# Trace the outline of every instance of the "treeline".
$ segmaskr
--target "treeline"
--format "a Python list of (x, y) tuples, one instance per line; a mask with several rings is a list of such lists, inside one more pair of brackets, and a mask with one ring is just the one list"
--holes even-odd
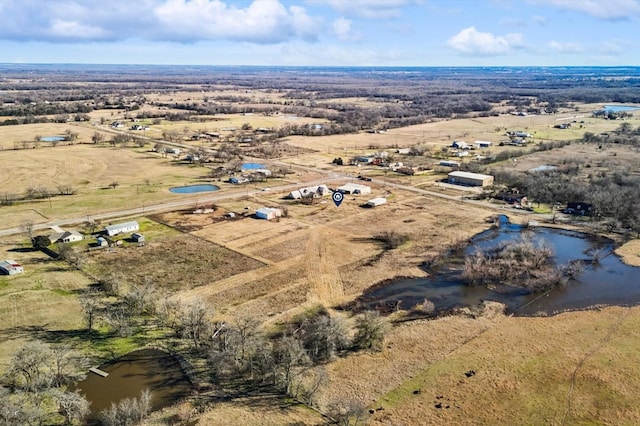
[(640, 176), (628, 175), (623, 171), (590, 173), (585, 177), (583, 171), (588, 165), (583, 165), (578, 162), (569, 162), (555, 170), (532, 173), (524, 175), (506, 170), (492, 170), (496, 184), (503, 185), (509, 188), (516, 188), (536, 203), (543, 203), (553, 205), (565, 205), (570, 202), (588, 203), (593, 205), (592, 219), (602, 221), (610, 229), (623, 229), (632, 231), (640, 237)]
[(48, 115), (65, 114), (88, 113), (94, 110), (94, 107), (83, 103), (32, 103), (5, 107), (0, 109), (0, 116), (35, 116)]
[(640, 146), (640, 126), (634, 128), (629, 122), (623, 122), (617, 129), (610, 133), (599, 134), (595, 134), (591, 132), (585, 132), (582, 139), (584, 142), (598, 144), (608, 143), (621, 144), (635, 146)]

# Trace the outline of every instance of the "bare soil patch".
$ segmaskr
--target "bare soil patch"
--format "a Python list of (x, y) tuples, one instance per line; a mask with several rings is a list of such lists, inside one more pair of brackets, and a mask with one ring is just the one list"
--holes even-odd
[(150, 279), (161, 289), (174, 291), (188, 289), (212, 283), (242, 272), (248, 271), (264, 266), (261, 262), (212, 243), (190, 235), (183, 234), (175, 237), (159, 239), (148, 243), (141, 247), (133, 246), (111, 250), (96, 251), (91, 253), (89, 267), (96, 276), (101, 276), (114, 272), (122, 275), (128, 281), (135, 283)]

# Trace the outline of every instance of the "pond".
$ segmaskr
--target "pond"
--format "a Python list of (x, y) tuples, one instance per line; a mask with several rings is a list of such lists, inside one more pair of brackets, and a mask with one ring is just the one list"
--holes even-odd
[(639, 106), (627, 105), (605, 105), (603, 110), (610, 112), (615, 112), (632, 111), (640, 109), (640, 107)]
[(241, 167), (242, 170), (249, 170), (266, 169), (267, 167), (266, 165), (258, 163), (243, 163)]
[[(484, 300), (498, 301), (505, 304), (510, 312), (520, 316), (551, 315), (564, 311), (584, 309), (598, 305), (632, 306), (640, 303), (640, 268), (627, 265), (613, 252), (614, 244), (611, 240), (573, 231), (545, 227), (529, 228), (535, 241), (545, 241), (554, 249), (555, 265), (564, 265), (574, 261), (580, 261), (584, 268), (569, 279), (567, 283), (542, 293), (532, 293), (522, 288), (507, 285), (475, 286), (466, 285), (461, 276), (465, 256), (471, 255), (478, 249), (485, 250), (520, 237), (523, 231), (522, 227), (503, 221), (500, 226), (476, 235), (461, 253), (453, 254), (444, 264), (431, 271), (429, 277), (391, 280), (373, 287), (359, 298), (356, 304), (367, 308), (388, 309), (396, 308), (410, 309), (427, 299), (434, 303), (437, 312), (446, 312), (458, 307), (479, 305)], [(593, 261), (594, 256), (598, 257), (599, 261)]]
[(182, 369), (178, 360), (173, 356), (163, 351), (152, 349), (144, 349), (132, 352), (118, 359), (100, 366), (99, 369), (110, 374), (106, 377), (90, 372), (85, 380), (77, 384), (76, 388), (91, 402), (92, 418), (97, 419), (101, 411), (110, 407), (112, 402), (116, 403), (125, 398), (138, 398), (142, 390), (149, 389), (152, 393), (152, 410), (156, 410), (170, 405), (191, 394), (193, 387), (187, 376)]
[(47, 142), (55, 142), (64, 141), (66, 138), (63, 136), (48, 136), (46, 137), (42, 137), (41, 136), (40, 141)]
[(173, 187), (168, 190), (173, 193), (186, 194), (198, 193), (203, 192), (210, 192), (217, 191), (220, 189), (218, 186), (209, 184), (202, 184), (198, 185), (189, 185), (187, 186)]

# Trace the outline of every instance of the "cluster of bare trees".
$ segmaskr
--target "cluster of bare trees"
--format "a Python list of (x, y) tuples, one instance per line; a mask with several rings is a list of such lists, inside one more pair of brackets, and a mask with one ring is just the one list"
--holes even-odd
[(534, 240), (530, 234), (524, 234), (515, 241), (504, 242), (496, 247), (485, 251), (478, 251), (474, 254), (466, 257), (462, 276), (470, 285), (480, 285), (496, 283), (501, 283), (524, 288), (530, 291), (542, 291), (561, 283), (563, 278), (562, 270), (553, 264), (553, 251), (551, 247), (543, 242)]
[(599, 134), (595, 134), (591, 132), (585, 132), (582, 140), (587, 143), (606, 144), (611, 143), (635, 146), (640, 146), (640, 126), (634, 129), (630, 122), (623, 122), (617, 129), (610, 133)]
[(69, 185), (60, 185), (54, 189), (43, 187), (28, 187), (23, 194), (19, 194), (4, 192), (0, 194), (0, 206), (9, 206), (17, 202), (29, 200), (41, 200), (50, 199), (56, 196), (66, 196), (75, 194), (75, 189)]
[(535, 202), (555, 205), (573, 202), (589, 203), (593, 205), (591, 219), (603, 223), (610, 230), (619, 229), (629, 231), (640, 236), (640, 183), (640, 177), (629, 174), (624, 170), (607, 172), (606, 171), (590, 172), (591, 164), (583, 164), (577, 161), (568, 161), (555, 170), (523, 175), (503, 170), (492, 171), (495, 177), (496, 183), (504, 185), (510, 188), (517, 188)]
[(89, 414), (89, 403), (81, 394), (68, 390), (70, 385), (82, 379), (88, 367), (88, 360), (66, 344), (48, 344), (37, 340), (28, 343), (16, 350), (12, 358), (7, 372), (2, 378), (2, 386), (0, 386), (0, 423), (4, 425), (33, 425), (61, 423), (60, 414), (65, 424), (78, 424)]
[(328, 380), (323, 364), (351, 350), (381, 351), (388, 323), (376, 312), (366, 312), (358, 316), (353, 327), (349, 327), (340, 317), (332, 316), (326, 311), (322, 310), (315, 314), (292, 323), (283, 325), (283, 329), (275, 334), (264, 329), (256, 318), (236, 317), (232, 322), (211, 323), (206, 346), (202, 345), (200, 349), (207, 355), (210, 374), (213, 381), (219, 384), (243, 382), (256, 389), (277, 390), (309, 405), (314, 405), (316, 394)]
[(129, 426), (138, 424), (144, 420), (149, 414), (151, 410), (152, 394), (147, 388), (141, 392), (138, 398), (124, 398), (117, 403), (112, 402), (111, 407), (100, 412), (100, 419), (103, 425), (108, 426)]

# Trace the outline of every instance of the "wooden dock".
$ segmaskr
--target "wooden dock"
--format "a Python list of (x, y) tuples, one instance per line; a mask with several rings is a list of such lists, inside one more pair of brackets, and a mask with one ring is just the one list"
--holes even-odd
[(89, 369), (89, 371), (93, 373), (103, 377), (106, 377), (110, 374), (97, 368), (93, 367)]

